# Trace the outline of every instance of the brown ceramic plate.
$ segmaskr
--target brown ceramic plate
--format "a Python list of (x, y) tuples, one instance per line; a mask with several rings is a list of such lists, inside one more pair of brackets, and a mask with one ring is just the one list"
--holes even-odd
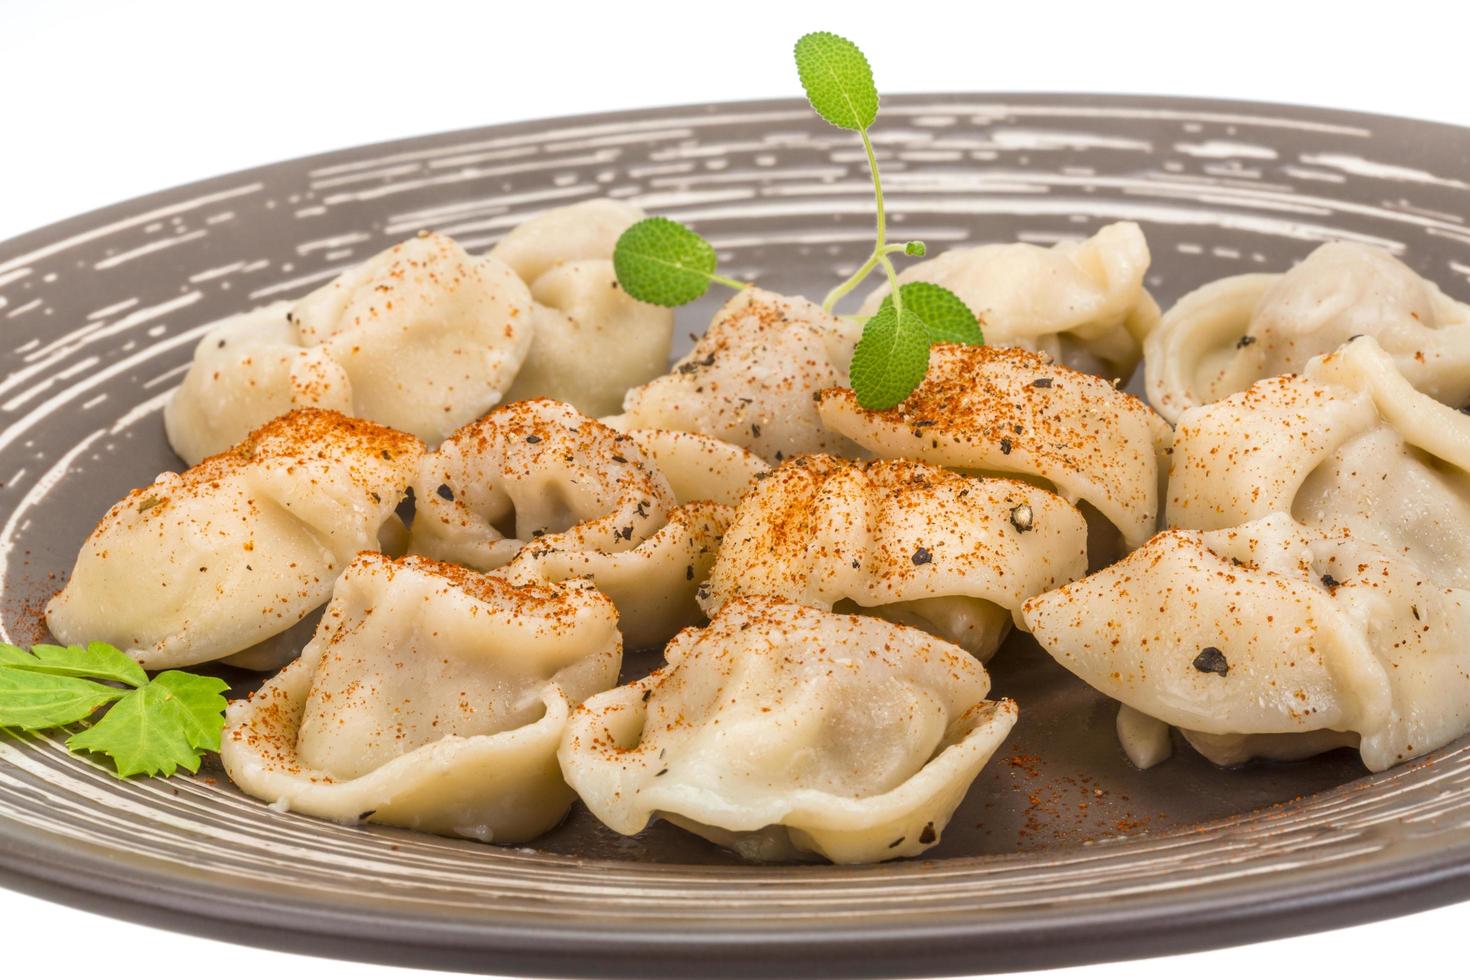
[[(606, 831), (582, 809), (531, 848), (501, 848), (279, 814), (236, 792), (216, 768), (186, 779), (122, 782), (46, 740), (0, 734), (0, 865), (5, 883), (93, 908), (203, 934), (332, 955), (489, 971), (563, 974), (932, 973), (1003, 970), (1209, 947), (1381, 917), (1470, 896), (1470, 754), (1463, 743), (1376, 777), (1345, 751), (1298, 764), (1219, 771), (1182, 746), (1168, 763), (1142, 774), (1126, 763), (1112, 731), (1115, 706), (1066, 674), (1021, 636), (992, 661), (996, 693), (1019, 701), (1022, 720), (925, 859), (869, 867), (753, 866), (664, 824), (630, 840)], [(517, 124), (356, 149), (232, 174), (87, 214), (0, 245), (0, 550), (6, 639), (37, 640), (40, 603), (58, 587), (87, 531), (115, 498), (177, 464), (164, 439), (160, 410), (205, 323), (222, 315), (303, 292), (392, 242), (431, 227), (480, 249), (537, 209), (604, 194), (692, 223), (722, 251), (725, 268), (775, 289), (818, 295), (867, 253), (873, 212), (860, 149), (795, 100), (660, 109)], [(1148, 284), (1164, 304), (1215, 276), (1285, 267), (1327, 238), (1353, 238), (1395, 249), (1418, 271), (1463, 295), (1470, 262), (1469, 130), (1400, 119), (1258, 104), (1095, 96), (936, 95), (887, 99), (877, 137), (896, 232), (940, 248), (966, 240), (1057, 241), (1123, 218), (1144, 224), (1155, 258)], [(713, 301), (681, 313), (681, 334), (706, 324)]]

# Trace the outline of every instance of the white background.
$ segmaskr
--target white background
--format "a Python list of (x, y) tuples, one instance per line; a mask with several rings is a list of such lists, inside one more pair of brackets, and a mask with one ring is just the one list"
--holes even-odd
[[(874, 63), (881, 91), (1006, 90), (1128, 92), (1239, 97), (1378, 111), (1470, 125), (1470, 67), (1463, 0), (1377, 2), (1069, 2), (1035, 0), (862, 4), (688, 0), (677, 4), (538, 2), (508, 4), (418, 0), (170, 2), (0, 0), (0, 239), (114, 201), (239, 168), (365, 142), (533, 117), (660, 104), (798, 94), (789, 45), (804, 31), (828, 28), (857, 40)], [(254, 978), (310, 972), (315, 979), (408, 977), (409, 971), (323, 961), (232, 947), (126, 925), (0, 890), (4, 974), (13, 977), (53, 975), (52, 963), (119, 977)], [(1353, 929), (1223, 951), (1055, 973), (1055, 977), (1154, 978), (1411, 975), (1422, 970), (1464, 975), (1463, 937), (1470, 915), (1468, 904)]]

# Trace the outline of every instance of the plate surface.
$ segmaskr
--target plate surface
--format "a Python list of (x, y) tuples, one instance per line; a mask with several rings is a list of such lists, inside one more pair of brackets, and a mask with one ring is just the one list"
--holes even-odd
[[(208, 935), (325, 954), (489, 971), (563, 974), (930, 973), (1002, 970), (1199, 948), (1350, 923), (1470, 896), (1470, 747), (1463, 743), (1372, 778), (1346, 751), (1299, 764), (1218, 771), (1181, 745), (1168, 763), (1142, 774), (1124, 760), (1112, 731), (1115, 706), (1062, 671), (1025, 638), (1013, 638), (992, 663), (995, 693), (1018, 699), (1022, 720), (926, 858), (874, 867), (751, 866), (666, 824), (620, 839), (581, 810), (531, 848), (500, 848), (276, 813), (234, 791), (217, 768), (194, 778), (122, 783), (49, 741), (0, 734), (0, 881), (95, 909)], [(62, 582), (90, 526), (123, 492), (179, 465), (163, 439), (161, 409), (205, 324), (221, 315), (305, 292), (390, 243), (431, 227), (480, 250), (537, 209), (608, 194), (693, 224), (720, 249), (724, 270), (778, 290), (820, 295), (867, 254), (873, 207), (860, 146), (793, 100), (670, 108), (508, 125), (350, 150), (220, 177), (85, 215), (0, 245), (0, 625), (11, 642), (39, 640), (41, 604)], [(1147, 283), (1163, 304), (1219, 275), (1283, 269), (1326, 239), (1345, 238), (1386, 246), (1455, 295), (1470, 292), (1470, 186), (1458, 179), (1470, 154), (1470, 130), (1408, 120), (1269, 105), (1131, 97), (940, 95), (887, 98), (875, 135), (896, 236), (925, 238), (933, 251), (967, 240), (1059, 241), (1123, 218), (1143, 223), (1155, 258)], [(680, 334), (702, 330), (719, 296), (680, 312)], [(653, 662), (634, 655), (628, 673)]]

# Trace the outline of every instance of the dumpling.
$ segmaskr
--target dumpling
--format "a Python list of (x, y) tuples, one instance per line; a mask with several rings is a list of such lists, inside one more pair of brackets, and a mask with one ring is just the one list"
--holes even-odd
[(488, 253), (510, 267), (528, 284), (559, 265), (591, 259), (611, 259), (617, 240), (628, 227), (646, 217), (645, 211), (632, 204), (608, 198), (595, 198), (548, 210), (526, 220), (506, 234)]
[(1253, 757), (1292, 759), (1340, 746), (1356, 746), (1366, 766), (1375, 772), (1438, 748), (1470, 730), (1470, 592), (1436, 581), (1413, 561), (1349, 532), (1308, 529), (1279, 512), (1238, 527), (1215, 531), (1167, 530), (1114, 566), (1025, 603), (1022, 616), (1038, 641), (1060, 664), (1097, 689), (1143, 714), (1180, 728), (1193, 746), (1218, 764), (1234, 765)]
[(1147, 342), (1146, 369), (1148, 399), (1165, 418), (1174, 423), (1189, 407), (1217, 401), (1266, 377), (1301, 371), (1312, 357), (1330, 352), (1359, 334), (1375, 338), (1414, 387), (1456, 408), (1470, 401), (1470, 306), (1453, 300), (1386, 251), (1358, 243), (1336, 242), (1320, 246), (1292, 270), (1282, 275), (1250, 274), (1220, 279), (1185, 296), (1167, 313)]
[(504, 565), (534, 539), (558, 548), (629, 550), (665, 524), (675, 501), (667, 480), (643, 459), (632, 439), (586, 417), (565, 403), (544, 399), (507, 404), (457, 432), (423, 459), (414, 486), (416, 504), (411, 546), (417, 553), (487, 571)]
[(280, 302), (219, 321), (196, 346), (191, 366), (180, 387), (165, 406), (164, 417), (168, 438), (176, 453), (190, 465), (243, 441), (256, 426), (296, 408), (319, 408), (352, 414), (351, 383), (344, 370), (322, 347), (301, 347), (295, 325), (288, 318), (292, 303)]
[(637, 834), (656, 816), (753, 859), (778, 860), (812, 852), (838, 863), (871, 862), (916, 855), (938, 842), (952, 813), (1017, 719), (1015, 703), (984, 701), (990, 682), (982, 665), (961, 650), (922, 632), (869, 617), (841, 615), (769, 599), (742, 598), (727, 605), (707, 628), (682, 631), (667, 648), (668, 665), (633, 683), (593, 697), (574, 713), (558, 753), (566, 779), (596, 817), (620, 834)]
[(1050, 488), (1087, 513), (1095, 538), (1088, 548), (1095, 564), (1117, 552), (1118, 536), (1128, 549), (1141, 545), (1156, 530), (1171, 438), (1170, 427), (1146, 405), (1098, 377), (1053, 364), (1046, 357), (1020, 349), (987, 346), (939, 345), (933, 347), (926, 379), (899, 406), (883, 411), (863, 410), (850, 388), (829, 389), (820, 394), (819, 413), (825, 425), (880, 457), (917, 459), (974, 474), (1014, 476)]
[(267, 423), (234, 448), (181, 473), (164, 473), (149, 486), (132, 492), (108, 512), (83, 546), (65, 588), (46, 607), (49, 630), (63, 643), (108, 642), (128, 652), (150, 671), (251, 654), (244, 667), (274, 666), (295, 652), (270, 643), (328, 600), (335, 578), (359, 551), (377, 549), (380, 529), (389, 523), (415, 472), (424, 447), (416, 438), (379, 425), (316, 409), (300, 409)]
[(647, 459), (663, 473), (679, 503), (709, 501), (730, 506), (738, 504), (741, 498), (770, 467), (748, 450), (707, 436), (667, 429), (630, 429), (627, 433)]
[(411, 531), (410, 551), (484, 570), (508, 566), (504, 572), (513, 579), (589, 577), (619, 605), (626, 644), (635, 648), (662, 642), (679, 629), (703, 618), (695, 601), (695, 588), (706, 577), (731, 510), (715, 503), (679, 503), (668, 479), (642, 455), (635, 440), (577, 412), (569, 405), (546, 399), (508, 404), (461, 430), (424, 458), (414, 483), (416, 512)]
[(292, 312), (304, 346), (323, 346), (351, 377), (355, 414), (405, 430), (432, 444), (499, 402), (524, 359), (530, 342), (529, 296), (510, 270), (496, 259), (469, 256), (452, 238), (425, 233), (383, 252), (304, 298)]
[[(329, 407), (409, 432), (432, 445), (499, 402), (525, 358), (531, 342), (532, 295), (514, 272), (498, 259), (472, 257), (450, 238), (425, 233), (378, 254), (282, 311), (280, 306), (223, 321), (202, 338), (189, 372), (164, 411), (169, 443), (188, 464), (229, 447), (240, 432), (252, 429), (292, 406)], [(278, 311), (287, 323), (273, 320)]]
[(505, 575), (517, 581), (560, 581), (572, 578), (587, 578), (616, 603), (627, 645), (634, 650), (659, 645), (683, 628), (704, 620), (694, 599), (698, 585), (708, 576), (716, 557), (720, 541), (733, 515), (730, 507), (706, 501), (699, 501), (672, 508), (663, 526), (629, 550), (564, 547), (559, 542), (532, 541), (503, 569)]
[(628, 392), (622, 415), (608, 421), (617, 427), (668, 429), (704, 434), (747, 449), (771, 464), (804, 453), (854, 454), (857, 448), (840, 436), (826, 430), (817, 416), (814, 398), (824, 388), (848, 384), (848, 365), (861, 330), (802, 298), (788, 297), (752, 287), (738, 293), (717, 313), (706, 333), (670, 372)]
[(510, 266), (529, 285), (534, 305), (534, 335), (529, 353), (506, 397), (507, 402), (545, 396), (567, 402), (586, 414), (598, 416), (619, 412), (626, 391), (667, 371), (674, 324), (674, 310), (635, 301), (619, 288), (611, 259), (616, 241), (625, 229), (645, 216), (641, 209), (622, 201), (595, 199), (543, 212), (515, 228), (488, 254)]
[(498, 843), (523, 843), (560, 822), (574, 798), (561, 775), (555, 754), (572, 708), (584, 698), (615, 685), (622, 655), (613, 605), (587, 583), (513, 585), (502, 579), (415, 557), (396, 560), (364, 552), (341, 575), (315, 637), (298, 658), (248, 700), (229, 707), (220, 755), (230, 778), (246, 792), (279, 808), (352, 824), (367, 821)]
[(1170, 525), (1207, 529), (1230, 527), (1276, 512), (1290, 512), (1299, 522), (1331, 532), (1342, 530), (1408, 558), (1443, 584), (1470, 589), (1470, 417), (1415, 390), (1391, 356), (1366, 335), (1309, 364), (1303, 375), (1271, 378), (1215, 403), (1184, 412), (1177, 431), (1167, 513)]
[(852, 461), (814, 454), (783, 463), (743, 499), (723, 541), (700, 604), (711, 614), (739, 595), (769, 595), (828, 610), (865, 611), (931, 632), (986, 660), (996, 651), (1024, 600), (1079, 578), (1087, 571), (1087, 526), (1080, 512), (1051, 492), (1017, 481), (965, 477), (928, 464), (906, 460)]
[[(1080, 371), (1126, 380), (1137, 366), (1143, 341), (1159, 322), (1160, 308), (1142, 285), (1151, 257), (1142, 229), (1132, 221), (1107, 225), (1086, 241), (1059, 243), (1047, 249), (1030, 243), (991, 244), (952, 249), (903, 270), (899, 282), (928, 281), (952, 290), (980, 319), (987, 344), (1019, 347), (1048, 354), (1058, 362)], [(885, 283), (868, 296), (861, 310), (864, 315), (874, 314), (890, 289)]]

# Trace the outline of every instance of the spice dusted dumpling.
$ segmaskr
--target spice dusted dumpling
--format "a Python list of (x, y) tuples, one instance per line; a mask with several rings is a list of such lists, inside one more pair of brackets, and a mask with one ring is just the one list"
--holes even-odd
[(398, 428), (433, 444), (499, 402), (525, 358), (531, 341), (532, 300), (528, 289), (508, 266), (496, 259), (472, 257), (448, 237), (423, 233), (372, 257), (289, 307), (277, 306), (220, 322), (202, 338), (188, 373), (164, 412), (168, 436), (175, 451), (189, 464), (232, 445), (240, 435), (292, 407), (327, 407)]
[(723, 306), (692, 350), (666, 374), (628, 392), (623, 415), (609, 421), (621, 429), (656, 428), (701, 433), (748, 449), (771, 464), (799, 454), (823, 452), (853, 456), (857, 448), (840, 436), (825, 429), (816, 414), (815, 395), (824, 388), (848, 383), (848, 367), (860, 330), (801, 297), (788, 297), (752, 287), (740, 292)]
[(244, 667), (274, 666), (294, 652), (271, 643), (328, 600), (335, 579), (358, 551), (378, 548), (380, 530), (395, 521), (394, 510), (406, 492), (424, 448), (416, 438), (376, 424), (319, 409), (300, 409), (269, 422), (233, 448), (181, 473), (165, 473), (146, 488), (134, 490), (108, 512), (83, 546), (65, 588), (46, 607), (49, 630), (64, 643), (107, 642), (125, 650), (149, 670), (179, 667), (248, 654)]
[(1440, 747), (1470, 731), (1470, 649), (1463, 641), (1470, 627), (1470, 592), (1437, 581), (1415, 562), (1347, 532), (1308, 529), (1279, 513), (1234, 528), (1212, 531), (1167, 530), (1111, 568), (1026, 602), (1022, 616), (1040, 644), (1062, 665), (1090, 685), (1141, 713), (1178, 727), (1195, 748), (1220, 765), (1234, 765), (1254, 757), (1289, 759), (1354, 745), (1374, 772)]
[(1175, 423), (1186, 409), (1219, 400), (1267, 377), (1301, 371), (1313, 357), (1331, 352), (1359, 334), (1375, 338), (1414, 387), (1456, 408), (1470, 402), (1470, 307), (1445, 296), (1439, 288), (1381, 249), (1357, 243), (1337, 242), (1322, 245), (1287, 274), (1250, 274), (1224, 278), (1193, 291), (1170, 309), (1146, 345), (1147, 395), (1160, 414)]
[(662, 642), (680, 628), (702, 618), (693, 594), (708, 570), (730, 511), (710, 502), (680, 505), (667, 478), (642, 455), (635, 440), (575, 411), (570, 405), (545, 399), (507, 404), (460, 431), (423, 459), (415, 483), (416, 512), (411, 531), (410, 551), (484, 570), (510, 565), (505, 572), (515, 578), (589, 576), (624, 612), (622, 628), (630, 648)]
[(506, 564), (532, 539), (580, 549), (629, 550), (664, 524), (675, 499), (666, 479), (643, 459), (632, 439), (576, 411), (572, 406), (546, 398), (507, 404), (459, 430), (422, 460), (414, 485), (416, 507), (410, 548), (416, 553), (486, 571)]
[(775, 861), (813, 852), (839, 863), (873, 862), (919, 854), (935, 844), (974, 778), (1009, 732), (1018, 714), (1013, 701), (986, 701), (990, 680), (978, 660), (924, 632), (869, 617), (841, 615), (767, 598), (740, 598), (728, 604), (706, 628), (683, 630), (666, 648), (668, 664), (639, 681), (593, 697), (574, 713), (558, 754), (565, 777), (594, 815), (618, 833), (635, 835), (657, 816), (750, 858)]
[(1470, 417), (1417, 391), (1400, 372), (1395, 361), (1370, 337), (1361, 337), (1333, 353), (1313, 360), (1303, 375), (1271, 378), (1215, 403), (1186, 411), (1176, 431), (1174, 465), (1166, 514), (1170, 525), (1206, 529), (1230, 527), (1276, 512), (1290, 512), (1299, 522), (1329, 531), (1343, 530), (1409, 558), (1443, 584), (1470, 589)]
[(734, 514), (731, 507), (707, 501), (697, 501), (673, 507), (662, 526), (631, 548), (620, 550), (576, 547), (563, 540), (539, 539), (527, 545), (503, 570), (506, 576), (517, 581), (587, 578), (616, 603), (626, 643), (632, 650), (660, 645), (681, 629), (705, 620), (696, 602), (697, 586), (707, 578), (718, 553), (720, 541)]
[(743, 499), (725, 536), (709, 580), (701, 593), (701, 605), (711, 614), (739, 595), (769, 595), (824, 609), (867, 612), (934, 633), (986, 661), (996, 651), (1024, 600), (1079, 578), (1087, 571), (1087, 526), (1081, 513), (1051, 492), (1013, 480), (972, 478), (912, 460), (853, 461), (815, 454), (783, 463)]
[(622, 655), (615, 608), (587, 582), (520, 584), (417, 557), (396, 560), (364, 552), (342, 574), (314, 638), (299, 658), (247, 700), (229, 707), (220, 755), (230, 777), (244, 791), (277, 807), (347, 823), (367, 821), (498, 843), (523, 843), (556, 826), (573, 801), (555, 756), (571, 709), (585, 698), (615, 685)]
[(1116, 554), (1119, 535), (1127, 549), (1139, 546), (1156, 530), (1171, 438), (1169, 426), (1146, 405), (1101, 378), (1051, 363), (1046, 357), (1016, 348), (939, 344), (932, 349), (928, 372), (922, 383), (897, 407), (881, 411), (862, 409), (852, 389), (832, 389), (820, 393), (819, 413), (825, 425), (880, 457), (917, 459), (973, 474), (1013, 476), (1051, 488), (1086, 514), (1094, 537), (1088, 548), (1094, 564)]
[(734, 506), (770, 467), (749, 450), (708, 436), (668, 429), (632, 429), (626, 431), (643, 454), (667, 479), (676, 499), (681, 503), (705, 501)]
[(674, 325), (674, 311), (632, 299), (618, 284), (611, 260), (616, 241), (626, 228), (645, 217), (643, 210), (624, 202), (598, 198), (540, 213), (514, 229), (488, 254), (510, 266), (528, 284), (533, 301), (534, 334), (529, 352), (505, 400), (547, 397), (568, 402), (586, 414), (597, 416), (619, 412), (627, 389), (657, 377), (667, 369)]
[(245, 439), (254, 427), (296, 408), (319, 408), (352, 413), (351, 387), (345, 371), (323, 349), (301, 347), (295, 325), (288, 318), (292, 303), (280, 302), (219, 321), (197, 344), (191, 366), (180, 387), (165, 406), (164, 417), (168, 439), (175, 452), (190, 465)]
[[(1160, 308), (1142, 285), (1151, 259), (1142, 229), (1131, 221), (1107, 225), (1086, 241), (1062, 242), (1048, 248), (1026, 243), (992, 244), (953, 249), (906, 268), (899, 276), (900, 282), (930, 281), (953, 291), (979, 317), (988, 345), (1019, 347), (1048, 354), (1057, 361), (1075, 369), (1112, 378), (1128, 379), (1139, 361), (1143, 341), (1159, 323)], [(883, 285), (868, 296), (861, 310), (865, 316), (875, 313), (890, 287)]]

